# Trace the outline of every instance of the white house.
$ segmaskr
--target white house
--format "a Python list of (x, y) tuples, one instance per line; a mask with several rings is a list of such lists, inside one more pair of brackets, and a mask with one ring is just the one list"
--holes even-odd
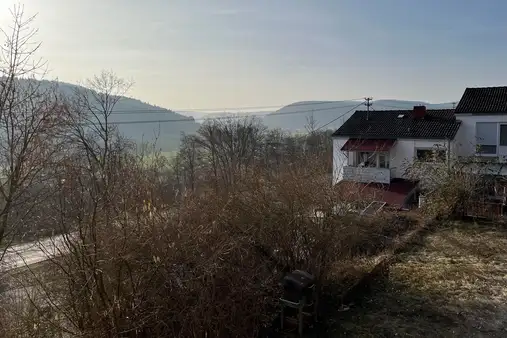
[(455, 115), (462, 123), (459, 131), (456, 137), (458, 143), (457, 154), (460, 156), (466, 156), (477, 155), (501, 162), (506, 162), (507, 158), (507, 86), (505, 87), (496, 87), (466, 88), (464, 93), (455, 110)]
[[(333, 184), (345, 185), (349, 182), (375, 189), (375, 195), (379, 192), (378, 200), (391, 204), (404, 205), (416, 188), (418, 183), (410, 181), (405, 173), (408, 166), (417, 158), (446, 161), (452, 158), (460, 161), (475, 158), (470, 167), (474, 170), (480, 168), (480, 173), (507, 176), (507, 86), (493, 87), (467, 88), (455, 109), (427, 109), (423, 106), (416, 106), (412, 110), (368, 111), (356, 111), (333, 135)], [(477, 166), (476, 161), (484, 163)]]
[(409, 180), (405, 173), (408, 165), (416, 158), (446, 161), (457, 152), (458, 144), (455, 138), (461, 125), (460, 121), (456, 119), (453, 109), (442, 109), (434, 110), (428, 109), (424, 106), (417, 106), (412, 110), (396, 110), (368, 112), (364, 111), (357, 111), (337, 130), (333, 134), (333, 184), (349, 182), (360, 183), (376, 187), (383, 194), (378, 198), (389, 204), (404, 206), (406, 199), (414, 193), (417, 183)]

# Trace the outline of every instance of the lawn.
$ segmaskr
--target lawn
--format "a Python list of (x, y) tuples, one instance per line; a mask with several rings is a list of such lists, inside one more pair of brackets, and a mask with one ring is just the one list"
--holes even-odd
[(348, 310), (339, 313), (335, 328), (329, 337), (395, 337), (507, 337), (507, 230), (499, 226), (456, 222), (446, 225), (427, 236), (421, 243), (398, 255), (396, 262), (391, 266), (389, 276), (384, 285), (376, 289), (359, 304), (352, 304)]

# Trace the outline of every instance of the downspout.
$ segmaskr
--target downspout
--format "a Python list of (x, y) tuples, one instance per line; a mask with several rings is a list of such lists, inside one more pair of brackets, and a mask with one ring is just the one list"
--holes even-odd
[(451, 169), (451, 161), (450, 163), (451, 155), (451, 140), (449, 139), (447, 139), (447, 168), (449, 173)]

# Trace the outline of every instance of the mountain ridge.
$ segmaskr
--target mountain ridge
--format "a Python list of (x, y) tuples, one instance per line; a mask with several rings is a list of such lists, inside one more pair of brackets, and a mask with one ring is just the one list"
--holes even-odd
[[(156, 105), (148, 103), (134, 97), (122, 96), (113, 110), (111, 123), (120, 122), (118, 128), (123, 135), (137, 142), (157, 142), (157, 147), (163, 151), (173, 151), (178, 149), (182, 133), (189, 134), (195, 133), (202, 122), (209, 118), (226, 117), (241, 117), (256, 116), (270, 129), (278, 128), (290, 132), (305, 132), (310, 120), (314, 119), (317, 129), (337, 129), (357, 110), (366, 109), (362, 101), (344, 100), (340, 101), (322, 100), (309, 100), (293, 102), (275, 111), (235, 112), (192, 112), (176, 111)], [(372, 101), (371, 110), (407, 110), (412, 109), (414, 105), (426, 105), (428, 109), (453, 108), (453, 102), (435, 103), (429, 103), (424, 101), (389, 99)], [(56, 85), (58, 93), (68, 96), (73, 94), (76, 89), (90, 90), (80, 85), (57, 81), (44, 80), (40, 81), (43, 86)]]
[[(362, 101), (355, 101), (345, 100), (343, 101), (300, 101), (289, 104), (272, 113), (268, 114), (264, 117), (264, 123), (270, 128), (278, 128), (289, 131), (296, 132), (304, 131), (310, 120), (314, 119), (317, 128), (337, 129), (357, 110), (361, 110), (366, 109)], [(429, 109), (437, 109), (452, 108), (453, 102), (437, 103), (430, 103), (423, 101), (410, 101), (390, 99), (372, 101), (371, 110), (408, 110), (412, 109), (414, 105), (424, 105)]]
[[(157, 149), (168, 152), (177, 150), (179, 146), (182, 133), (191, 134), (196, 132), (199, 127), (199, 125), (194, 118), (180, 114), (170, 109), (165, 108), (145, 102), (139, 99), (127, 96), (119, 96), (122, 98), (116, 103), (111, 115), (110, 123), (118, 123), (118, 128), (121, 134), (139, 144), (144, 142), (151, 143), (156, 142)], [(59, 81), (40, 80), (41, 90), (54, 86), (58, 94), (64, 97), (70, 98), (77, 90), (86, 92), (91, 90), (81, 85)]]

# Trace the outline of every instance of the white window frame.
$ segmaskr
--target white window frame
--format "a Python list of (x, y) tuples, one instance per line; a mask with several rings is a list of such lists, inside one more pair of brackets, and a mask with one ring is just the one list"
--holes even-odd
[[(390, 153), (388, 152), (379, 152), (377, 156), (377, 166), (380, 168), (386, 169), (390, 169)], [(380, 167), (380, 157), (383, 156), (384, 156), (385, 160), (384, 162), (386, 166), (384, 167)]]
[(483, 145), (486, 146), (495, 146), (495, 152), (493, 153), (484, 153), (479, 151), (482, 145), (478, 143), (476, 146), (476, 150), (475, 152), (477, 156), (488, 157), (494, 157), (498, 156), (498, 145)]
[[(354, 161), (354, 165), (357, 167), (362, 163), (360, 154), (363, 153), (374, 153), (372, 154), (375, 155), (370, 158), (374, 158), (375, 164), (375, 166), (368, 166), (368, 168), (390, 169), (390, 153), (388, 152), (373, 152), (361, 151), (357, 151), (355, 152)], [(384, 162), (388, 165), (385, 167), (380, 167), (380, 157), (381, 155), (385, 156), (386, 161)]]
[(479, 151), (481, 146), (481, 139), (480, 141), (477, 135), (478, 134), (475, 134), (476, 143), (476, 147), (475, 152), (476, 156), (489, 157), (494, 157), (498, 156), (499, 152), (500, 140), (500, 127), (501, 123), (494, 122), (490, 122), (478, 121), (475, 124), (475, 133), (478, 133), (477, 132), (477, 123), (496, 123), (497, 125), (496, 130), (497, 128), (496, 143), (497, 144), (482, 144), (485, 146), (495, 146), (495, 152), (489, 153), (483, 153)]
[(507, 143), (505, 144), (501, 144), (501, 130), (502, 126), (503, 126), (507, 127), (507, 123), (499, 123), (498, 130), (498, 135), (497, 154), (498, 152), (498, 147), (507, 147)]

